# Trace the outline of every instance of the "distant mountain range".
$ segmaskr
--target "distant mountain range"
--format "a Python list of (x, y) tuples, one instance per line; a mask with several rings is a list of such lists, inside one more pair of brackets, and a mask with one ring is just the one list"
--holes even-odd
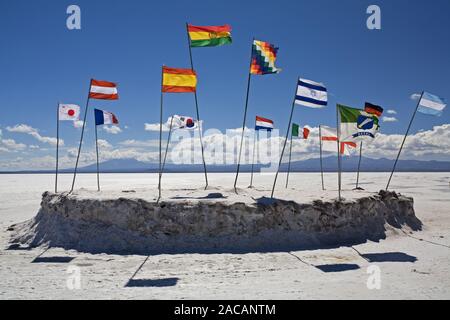
[[(100, 171), (106, 173), (141, 173), (158, 172), (159, 167), (158, 163), (151, 163), (141, 162), (134, 159), (119, 159), (115, 160), (109, 160), (100, 164)], [(399, 160), (397, 167), (397, 171), (402, 172), (450, 172), (450, 162), (444, 161)], [(375, 159), (363, 157), (361, 163), (361, 171), (366, 172), (391, 172), (394, 161), (387, 159)], [(291, 172), (316, 172), (320, 171), (320, 163), (319, 159), (308, 159), (310, 160), (296, 161), (291, 163)], [(165, 172), (203, 172), (203, 164), (187, 165), (179, 165), (167, 163), (165, 168)], [(359, 157), (344, 157), (342, 163), (343, 167), (343, 171), (350, 172), (356, 171), (358, 165)], [(325, 172), (333, 172), (337, 171), (337, 157), (327, 157), (323, 159), (323, 168)], [(235, 172), (237, 165), (207, 165), (208, 172)], [(79, 173), (89, 173), (96, 172), (96, 163), (85, 167), (79, 168)], [(42, 170), (38, 171), (23, 170), (14, 172), (15, 173), (51, 173), (55, 170)], [(240, 172), (250, 172), (252, 165), (243, 165)], [(267, 168), (268, 165), (254, 165), (254, 170), (258, 171), (262, 168)], [(74, 169), (66, 169), (59, 171), (62, 173), (71, 173)], [(287, 162), (281, 166), (281, 171), (287, 171)], [(11, 173), (13, 172), (0, 172), (3, 173)]]

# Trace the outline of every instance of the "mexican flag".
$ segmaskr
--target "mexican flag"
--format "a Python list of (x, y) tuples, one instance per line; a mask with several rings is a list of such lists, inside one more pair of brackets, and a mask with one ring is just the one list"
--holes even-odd
[(360, 109), (353, 108), (338, 104), (337, 106), (339, 111), (341, 121), (340, 122), (340, 141), (365, 140), (372, 140), (376, 135), (379, 129), (379, 120), (377, 116)]

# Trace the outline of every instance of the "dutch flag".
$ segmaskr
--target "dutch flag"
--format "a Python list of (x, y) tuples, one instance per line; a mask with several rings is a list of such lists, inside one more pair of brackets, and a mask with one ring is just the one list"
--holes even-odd
[(306, 107), (315, 108), (324, 108), (327, 104), (327, 89), (322, 83), (318, 83), (310, 80), (299, 78), (298, 83), (297, 91), (295, 100), (295, 104), (301, 105)]
[(262, 130), (272, 131), (274, 127), (273, 122), (272, 120), (265, 118), (257, 116), (256, 115), (255, 131)]

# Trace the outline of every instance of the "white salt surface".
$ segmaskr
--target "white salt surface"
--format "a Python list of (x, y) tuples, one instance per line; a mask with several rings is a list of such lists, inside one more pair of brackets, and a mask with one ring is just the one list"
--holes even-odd
[[(314, 298), (361, 299), (410, 299), (427, 298), (450, 299), (450, 173), (399, 173), (394, 178), (391, 189), (414, 198), (416, 215), (424, 224), (423, 231), (407, 235), (400, 231), (377, 243), (369, 242), (351, 247), (287, 252), (232, 254), (165, 254), (149, 256), (130, 255), (130, 256), (79, 253), (72, 250), (36, 248), (29, 250), (6, 250), (10, 235), (6, 229), (12, 224), (30, 219), (38, 212), (42, 191), (53, 189), (53, 175), (0, 175), (0, 225), (2, 229), (0, 259), (0, 298), (67, 299), (169, 299), (173, 298), (202, 299), (309, 299)], [(331, 199), (336, 197), (336, 174), (325, 174), (327, 192), (321, 192), (320, 174), (291, 174), (291, 191), (284, 190), (284, 174), (281, 174), (276, 197), (304, 202), (314, 199)], [(102, 179), (103, 192), (97, 197), (109, 197), (124, 190), (141, 190), (157, 186), (157, 174), (103, 174)], [(163, 178), (163, 197), (201, 195), (203, 174), (166, 174)], [(361, 177), (362, 185), (370, 193), (384, 189), (388, 173), (363, 173)], [(232, 189), (234, 174), (210, 174), (210, 188), (203, 195), (225, 189)], [(254, 183), (258, 196), (269, 196), (273, 175), (256, 175)], [(373, 264), (380, 268), (381, 289), (369, 290), (367, 268)], [(352, 191), (355, 174), (345, 173), (343, 197), (349, 200), (367, 193)], [(73, 267), (79, 268), (82, 288), (70, 290), (66, 285)], [(76, 185), (93, 191), (96, 187), (95, 175), (79, 175)], [(61, 175), (61, 190), (68, 190), (71, 180), (71, 175)], [(241, 174), (239, 186), (244, 189), (249, 183), (249, 174)], [(83, 191), (87, 195), (92, 196), (93, 192)]]

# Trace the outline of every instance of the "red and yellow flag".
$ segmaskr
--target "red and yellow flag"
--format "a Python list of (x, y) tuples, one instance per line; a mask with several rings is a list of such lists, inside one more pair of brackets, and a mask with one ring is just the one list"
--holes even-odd
[(162, 92), (171, 93), (191, 93), (196, 91), (197, 79), (196, 73), (193, 69), (188, 69), (172, 68), (163, 66), (163, 71)]

